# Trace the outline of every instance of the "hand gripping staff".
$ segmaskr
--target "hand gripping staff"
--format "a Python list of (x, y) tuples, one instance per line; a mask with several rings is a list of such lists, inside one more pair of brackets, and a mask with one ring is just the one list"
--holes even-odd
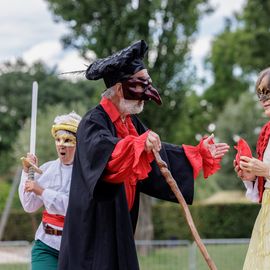
[[(38, 88), (38, 84), (35, 80), (33, 83), (32, 90), (32, 100), (31, 119), (31, 124), (30, 143), (30, 153), (35, 155), (36, 137), (36, 128), (37, 108)], [(34, 173), (36, 172), (40, 174), (42, 174), (42, 171), (34, 164), (26, 158), (24, 157), (21, 158), (21, 159), (23, 163), (28, 165), (29, 166), (28, 177), (29, 180), (34, 180)]]
[(155, 157), (155, 159), (162, 174), (168, 184), (176, 197), (179, 203), (181, 204), (185, 217), (195, 241), (201, 252), (206, 262), (211, 270), (217, 270), (217, 268), (214, 262), (211, 258), (207, 250), (200, 237), (192, 218), (191, 214), (183, 196), (177, 185), (175, 180), (172, 176), (165, 161), (162, 160), (159, 153), (153, 149), (153, 153)]

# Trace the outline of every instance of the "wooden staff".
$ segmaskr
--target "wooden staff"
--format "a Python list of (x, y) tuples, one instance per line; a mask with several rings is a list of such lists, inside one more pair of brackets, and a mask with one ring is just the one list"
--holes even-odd
[(162, 160), (159, 153), (155, 151), (153, 151), (154, 156), (159, 168), (167, 183), (168, 183), (172, 190), (178, 201), (181, 205), (183, 209), (186, 220), (189, 226), (196, 243), (200, 250), (206, 262), (211, 270), (217, 270), (217, 268), (214, 262), (211, 258), (206, 248), (201, 239), (197, 230), (190, 212), (185, 200), (175, 180), (171, 174), (165, 161)]

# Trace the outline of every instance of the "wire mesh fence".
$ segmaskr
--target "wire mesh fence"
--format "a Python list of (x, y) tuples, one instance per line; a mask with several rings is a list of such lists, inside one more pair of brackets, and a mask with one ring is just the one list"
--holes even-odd
[[(136, 242), (141, 270), (205, 270), (209, 269), (195, 242), (171, 240), (172, 241), (138, 241)], [(203, 241), (211, 257), (219, 270), (241, 270), (243, 265), (248, 246), (249, 239), (207, 239)]]
[[(136, 241), (138, 256), (141, 270), (207, 270), (208, 267), (194, 242), (185, 240), (172, 240), (160, 241), (155, 240), (151, 241)], [(207, 239), (203, 241), (207, 248), (210, 255), (217, 265), (218, 270), (241, 270), (243, 265), (246, 252), (248, 247), (249, 239)], [(0, 243), (0, 270), (30, 270), (30, 257), (32, 244), (26, 241), (4, 241)]]

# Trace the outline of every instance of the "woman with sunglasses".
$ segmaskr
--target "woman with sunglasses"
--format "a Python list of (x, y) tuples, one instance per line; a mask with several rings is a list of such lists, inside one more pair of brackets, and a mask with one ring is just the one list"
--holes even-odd
[[(234, 160), (235, 171), (240, 179), (243, 180), (247, 190), (246, 195), (250, 200), (261, 204), (261, 208), (256, 220), (253, 230), (249, 246), (244, 265), (243, 270), (250, 270), (259, 269), (261, 270), (270, 269), (270, 140), (269, 142), (270, 134), (270, 121), (263, 126), (257, 142), (257, 158), (244, 156), (240, 156), (240, 163), (238, 166)], [(270, 68), (267, 68), (260, 73), (257, 79), (256, 86), (256, 92), (260, 103), (264, 110), (265, 116), (270, 117)]]

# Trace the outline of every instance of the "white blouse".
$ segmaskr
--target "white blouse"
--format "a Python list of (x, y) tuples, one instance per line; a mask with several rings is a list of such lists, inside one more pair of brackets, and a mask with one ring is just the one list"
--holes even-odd
[[(36, 195), (34, 192), (24, 192), (25, 182), (28, 178), (28, 174), (22, 171), (21, 180), (19, 187), (19, 196), (21, 203), (23, 207), (26, 212), (31, 213), (36, 211), (40, 208), (44, 206), (48, 213), (53, 214), (65, 215), (67, 210), (71, 178), (72, 169), (73, 165), (65, 165), (61, 163), (59, 159), (47, 162), (39, 168), (44, 172), (40, 175), (35, 173), (35, 180), (44, 190), (41, 196)], [(39, 239), (41, 241), (53, 248), (59, 250), (60, 248), (61, 236), (51, 235), (45, 233), (44, 231), (42, 222), (41, 222), (36, 232), (35, 236), (35, 240)], [(60, 227), (49, 224), (50, 226), (59, 230), (63, 230)]]
[[(247, 190), (246, 193), (246, 197), (250, 200), (254, 202), (259, 202), (259, 198), (258, 183), (258, 179), (257, 177), (255, 183), (250, 181), (243, 181), (245, 186)], [(270, 140), (269, 140), (266, 148), (264, 153), (263, 160), (264, 163), (269, 165), (269, 170), (270, 168)], [(270, 178), (266, 178), (265, 186), (263, 187), (267, 188), (270, 188)]]

